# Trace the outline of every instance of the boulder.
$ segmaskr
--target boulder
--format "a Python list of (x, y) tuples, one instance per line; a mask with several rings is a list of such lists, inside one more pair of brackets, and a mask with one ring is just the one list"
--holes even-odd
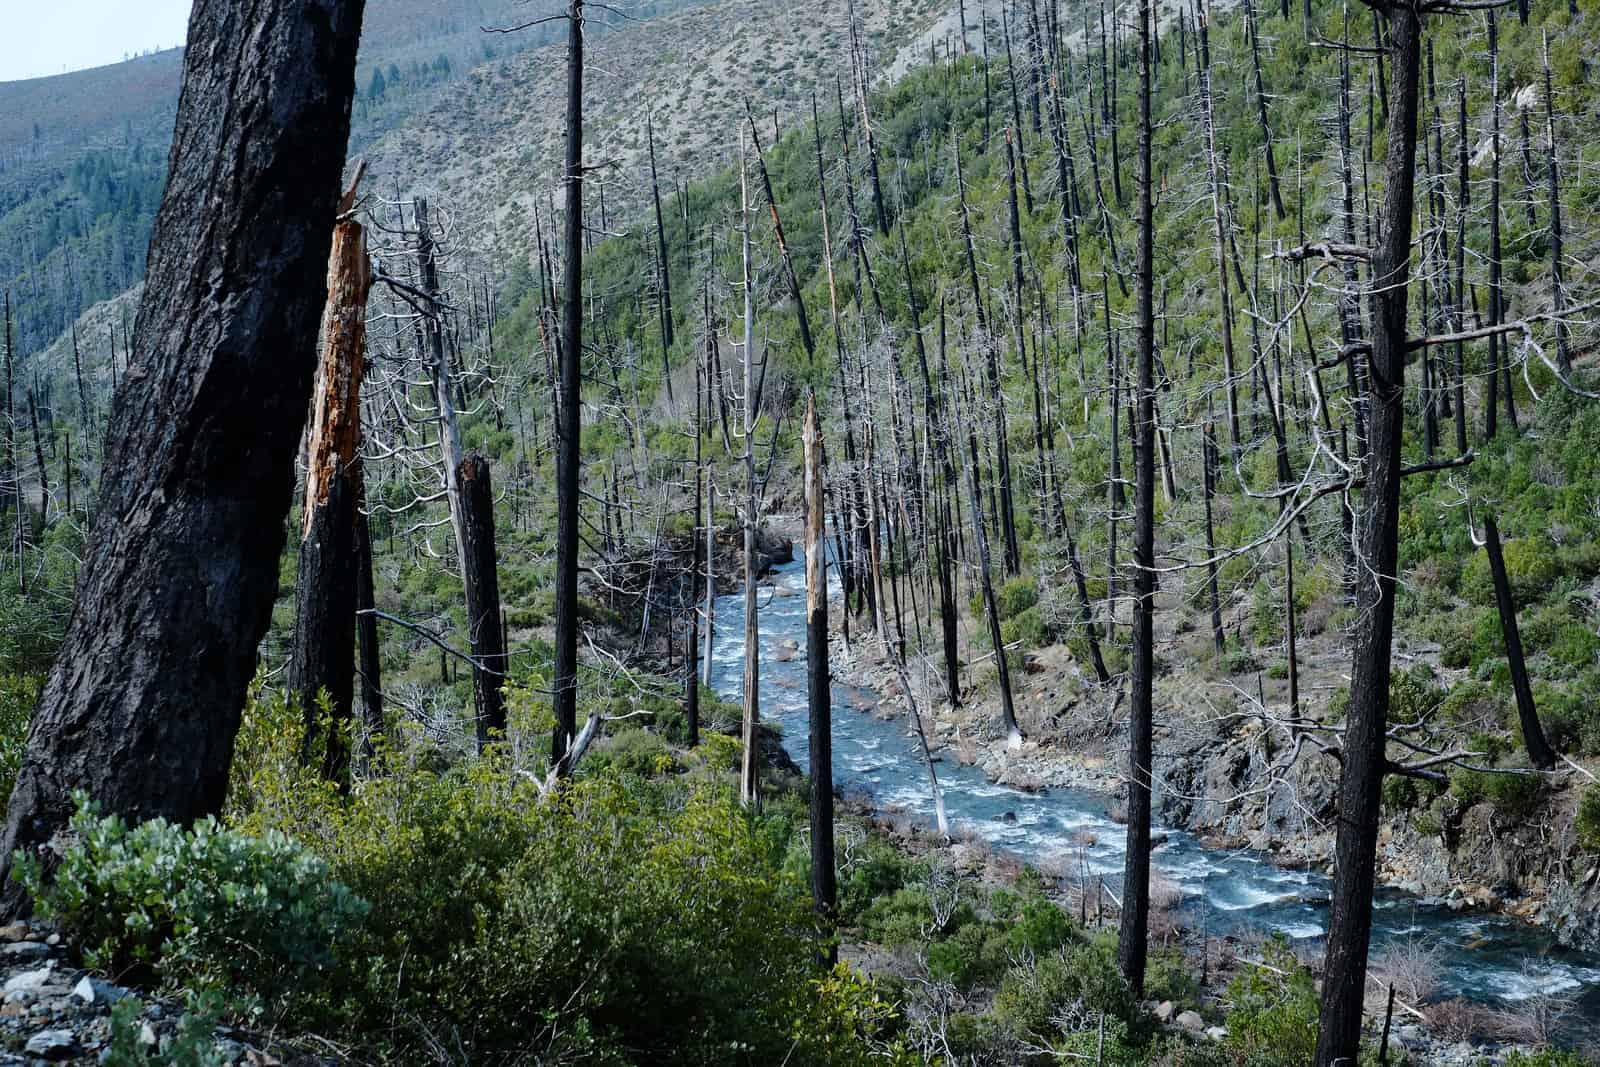
[(70, 1030), (60, 1029), (37, 1031), (25, 1044), (25, 1053), (52, 1061), (59, 1061), (73, 1058), (81, 1054), (76, 1034)]
[(43, 987), (53, 976), (54, 967), (53, 962), (39, 968), (14, 975), (5, 982), (2, 992), (8, 996), (14, 993), (31, 993)]
[(1187, 1010), (1177, 1015), (1176, 1020), (1177, 1025), (1188, 1031), (1199, 1033), (1204, 1031), (1205, 1025), (1203, 1018), (1197, 1013), (1191, 1010)]
[(129, 991), (110, 982), (85, 975), (72, 990), (73, 996), (87, 1004), (114, 1004), (129, 995)]
[(1168, 1000), (1158, 1003), (1154, 1010), (1154, 1014), (1158, 1021), (1164, 1024), (1171, 1023), (1175, 1008), (1174, 1003)]

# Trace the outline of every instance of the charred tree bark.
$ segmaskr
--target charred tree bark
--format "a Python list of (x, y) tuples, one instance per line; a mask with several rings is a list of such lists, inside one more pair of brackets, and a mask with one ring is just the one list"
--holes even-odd
[(1119, 968), (1137, 997), (1143, 995), (1148, 939), (1151, 815), (1154, 647), (1153, 618), (1155, 585), (1154, 548), (1154, 275), (1151, 137), (1150, 0), (1139, 0), (1139, 80), (1137, 166), (1136, 334), (1135, 467), (1133, 561), (1135, 570), (1132, 651), (1132, 689), (1129, 724), (1129, 766), (1127, 842), (1118, 954)]
[(1489, 560), (1496, 599), (1518, 710), (1520, 728), (1530, 760), (1541, 770), (1551, 770), (1555, 765), (1555, 755), (1545, 736), (1540, 723), (1530, 685), (1517, 617), (1517, 610), (1503, 555), (1501, 541), (1495, 518), (1491, 513), (1484, 518), (1485, 533), (1484, 542)]
[(828, 603), (822, 455), (814, 395), (808, 395), (802, 432), (804, 458), (805, 552), (807, 603), (807, 664), (809, 720), (811, 879), (815, 907), (827, 946), (826, 957), (832, 963), (838, 953), (830, 935), (837, 908), (832, 771), (831, 718), (831, 683), (829, 669)]
[(662, 359), (663, 379), (669, 403), (673, 403), (673, 390), (671, 378), (670, 351), (674, 341), (674, 319), (672, 307), (670, 276), (670, 256), (668, 251), (657, 171), (656, 156), (653, 135), (653, 121), (647, 112), (647, 140), (657, 238), (657, 247), (661, 292), (660, 316), (662, 339)]
[(462, 492), (464, 544), (463, 567), (468, 633), (473, 659), (473, 677), (477, 743), (480, 750), (496, 737), (504, 738), (507, 723), (503, 684), (507, 664), (501, 624), (494, 515), (494, 504), (489, 461), (476, 451), (463, 459), (456, 476)]
[(569, 35), (565, 146), (563, 181), (565, 198), (563, 304), (557, 414), (557, 543), (553, 688), (554, 730), (551, 764), (564, 774), (571, 773), (567, 755), (576, 731), (578, 610), (578, 573), (581, 445), (583, 189), (583, 42), (584, 0), (570, 0), (567, 15)]
[(1363, 579), (1357, 582), (1357, 615), (1364, 621), (1356, 634), (1338, 800), (1336, 863), (1315, 1065), (1325, 1067), (1353, 1064), (1358, 1056), (1371, 926), (1381, 785), (1385, 769), (1397, 557), (1404, 414), (1403, 389), (1407, 348), (1407, 302), (1412, 231), (1420, 62), (1421, 16), (1413, 6), (1399, 4), (1386, 7), (1393, 98), (1388, 109), (1387, 159), (1379, 240), (1373, 250), (1371, 308), (1373, 331), (1371, 358), (1369, 456), (1360, 530)]
[(1009, 673), (993, 584), (987, 539), (982, 518), (982, 492), (978, 477), (980, 465), (976, 432), (970, 429), (968, 438), (971, 462), (967, 467), (967, 481), (973, 518), (973, 524), (980, 567), (980, 581), (1000, 685), (1003, 725), (1007, 733), (1007, 745), (1012, 748), (1020, 747), (1024, 739), (1015, 717)]
[(349, 755), (346, 742), (354, 709), (354, 652), (359, 552), (356, 531), (362, 484), (360, 393), (365, 364), (366, 307), (370, 276), (361, 224), (346, 220), (336, 226), (327, 272), (327, 299), (322, 322), (322, 357), (316, 381), (302, 520), (293, 651), (286, 682), (306, 719), (306, 741), (309, 747), (321, 727), (319, 698), (326, 693), (330, 716), (321, 769), (326, 779), (346, 784)]
[(1218, 466), (1218, 457), (1212, 425), (1208, 420), (1202, 428), (1203, 487), (1207, 559), (1206, 580), (1215, 650), (1219, 656), (1225, 651), (1225, 639), (1217, 580), (1218, 571), (1213, 512), (1213, 501), (1216, 490)]
[(1259, 24), (1254, 5), (1250, 0), (1246, 0), (1245, 7), (1248, 33), (1250, 41), (1253, 77), (1258, 119), (1263, 141), (1263, 150), (1268, 174), (1270, 195), (1275, 214), (1280, 221), (1286, 219), (1287, 215), (1281, 195), (1275, 151), (1268, 114), (1268, 108), (1260, 57)]
[[(154, 229), (132, 367), (119, 394), (108, 434), (104, 483), (65, 640), (40, 699), (10, 803), (0, 862), (7, 869), (14, 849), (37, 849), (67, 822), (76, 788), (133, 821), (161, 815), (183, 823), (221, 809), (242, 705), (274, 599), (294, 462), (310, 393), (318, 316), (348, 131), (363, 0), (270, 0), (202, 3), (191, 16), (167, 187)], [(16, 885), (7, 879), (4, 904), (14, 914), (27, 907)]]

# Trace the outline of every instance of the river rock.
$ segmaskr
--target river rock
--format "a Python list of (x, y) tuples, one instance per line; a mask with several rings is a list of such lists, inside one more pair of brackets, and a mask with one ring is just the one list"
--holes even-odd
[(997, 817), (998, 821), (1005, 824), (1012, 825), (1018, 823), (1018, 817), (1014, 811), (1006, 811)]
[(29, 925), (25, 922), (15, 922), (0, 927), (0, 941), (11, 942), (18, 942), (26, 940), (29, 934)]
[(1179, 1026), (1186, 1030), (1197, 1033), (1202, 1032), (1205, 1028), (1204, 1020), (1199, 1014), (1191, 1010), (1185, 1010), (1177, 1015), (1175, 1022)]
[(1228, 1035), (1226, 1028), (1219, 1026), (1212, 1026), (1205, 1030), (1206, 1037), (1212, 1041), (1219, 1042), (1225, 1040)]
[(41, 988), (51, 979), (55, 965), (51, 962), (40, 968), (15, 975), (5, 982), (3, 993), (8, 997), (15, 993), (31, 993)]
[(1173, 1001), (1167, 1000), (1157, 1004), (1154, 1010), (1154, 1014), (1158, 1021), (1164, 1024), (1171, 1023), (1175, 1008)]
[(72, 1031), (63, 1029), (38, 1031), (25, 1044), (25, 1050), (28, 1054), (54, 1061), (64, 1060), (77, 1056), (80, 1051), (76, 1035)]
[(0, 946), (0, 958), (7, 962), (40, 959), (48, 957), (51, 953), (50, 947), (43, 942), (21, 941)]
[(129, 995), (129, 991), (110, 982), (85, 975), (72, 990), (73, 996), (87, 1004), (92, 1005), (97, 1003), (114, 1004)]

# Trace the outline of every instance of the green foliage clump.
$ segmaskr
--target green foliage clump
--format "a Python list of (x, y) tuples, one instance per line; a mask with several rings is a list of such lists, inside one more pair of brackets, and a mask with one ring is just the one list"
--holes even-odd
[(1450, 791), (1466, 808), (1481, 802), (1489, 802), (1497, 812), (1509, 818), (1524, 819), (1535, 813), (1544, 799), (1544, 782), (1539, 774), (1522, 772), (1516, 767), (1485, 769), (1481, 770), (1457, 766), (1450, 771)]
[(1111, 943), (1104, 940), (1071, 944), (1041, 957), (1031, 965), (1022, 962), (1007, 971), (996, 994), (991, 1013), (1002, 1029), (1018, 1039), (1054, 1043), (1074, 1030), (1061, 1028), (1060, 1019), (1078, 1017), (1088, 1026), (1101, 1015), (1130, 1029), (1137, 1023), (1137, 999), (1117, 968)]
[(257, 838), (224, 828), (208, 817), (187, 830), (159, 819), (131, 827), (118, 816), (102, 817), (81, 793), (69, 828), (76, 838), (50, 881), (37, 858), (18, 853), (17, 876), (43, 916), (59, 923), (81, 944), (90, 965), (118, 974), (151, 970), (172, 986), (234, 990), (267, 1001), (298, 997), (325, 985), (363, 923), (370, 906), (331, 874), (329, 864), (276, 830)]
[(1554, 1048), (1546, 1048), (1535, 1050), (1513, 1049), (1503, 1062), (1503, 1067), (1589, 1067), (1593, 1062), (1576, 1052)]
[(653, 732), (643, 729), (628, 729), (620, 732), (606, 740), (587, 760), (586, 773), (602, 773), (608, 770), (644, 778), (654, 777), (669, 773), (677, 768), (677, 760), (665, 742)]
[(1314, 1057), (1317, 1036), (1318, 998), (1313, 975), (1294, 955), (1285, 937), (1275, 933), (1263, 947), (1263, 961), (1268, 967), (1246, 967), (1228, 985), (1224, 998), (1228, 1006), (1226, 1047), (1251, 1063), (1294, 1065), (1310, 1063)]
[(1592, 852), (1600, 852), (1600, 783), (1592, 783), (1587, 786), (1582, 795), (1574, 821), (1574, 830), (1580, 847)]
[(110, 1023), (110, 1043), (101, 1062), (104, 1067), (223, 1067), (229, 1060), (214, 1038), (215, 1028), (223, 1013), (224, 1006), (220, 993), (213, 991), (190, 997), (187, 1009), (179, 1020), (177, 1029), (162, 1046), (148, 1047), (140, 1042), (144, 1005), (136, 997), (124, 997), (113, 1006)]

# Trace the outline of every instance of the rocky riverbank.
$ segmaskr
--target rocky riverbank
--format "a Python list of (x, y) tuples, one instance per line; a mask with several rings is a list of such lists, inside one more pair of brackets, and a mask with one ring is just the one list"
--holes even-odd
[[(1331, 871), (1338, 761), (1305, 742), (1295, 758), (1289, 734), (1268, 710), (1282, 697), (1282, 682), (1256, 675), (1230, 678), (1200, 664), (1182, 668), (1182, 639), (1173, 635), (1157, 653), (1164, 666), (1156, 686), (1156, 819), (1166, 825), (1187, 830), (1212, 847), (1259, 850), (1286, 867)], [(1600, 946), (1600, 863), (1578, 850), (1570, 827), (1588, 770), (1574, 766), (1546, 777), (1539, 819), (1506, 817), (1487, 801), (1468, 804), (1446, 791), (1424, 807), (1387, 806), (1379, 843), (1379, 882), (1450, 907), (1501, 913), (1545, 927), (1567, 944), (1588, 950)], [(1027, 651), (1012, 675), (1013, 697), (1025, 741), (1018, 749), (1006, 746), (991, 652), (965, 639), (981, 629), (982, 619), (963, 619), (961, 703), (952, 707), (931, 666), (915, 695), (936, 758), (978, 766), (991, 781), (1029, 792), (1069, 786), (1103, 794), (1114, 817), (1122, 804), (1125, 736), (1124, 688), (1119, 679), (1103, 687), (1059, 644)], [(837, 679), (879, 694), (879, 714), (906, 714), (908, 707), (900, 678), (890, 666), (875, 635), (866, 634), (848, 647), (835, 635), (832, 664)], [(1343, 652), (1330, 641), (1311, 641), (1303, 649), (1302, 689), (1308, 719), (1321, 720), (1339, 683)]]

